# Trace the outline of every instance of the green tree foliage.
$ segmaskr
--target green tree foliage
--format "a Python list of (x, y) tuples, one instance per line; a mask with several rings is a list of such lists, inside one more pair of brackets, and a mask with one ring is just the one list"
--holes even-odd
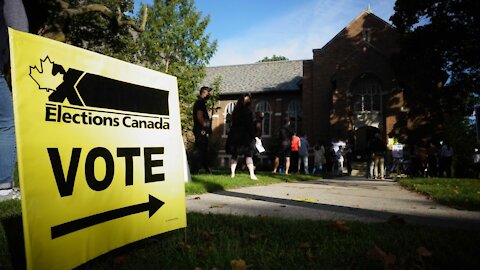
[(210, 35), (205, 32), (210, 19), (209, 15), (202, 18), (202, 14), (196, 10), (193, 0), (156, 0), (153, 5), (148, 8), (149, 12), (147, 24), (144, 32), (140, 36), (140, 45), (139, 60), (148, 67), (177, 77), (180, 100), (180, 106), (182, 117), (182, 125), (185, 132), (191, 130), (192, 122), (192, 115), (191, 108), (199, 89), (199, 85), (205, 74), (205, 67), (216, 50), (217, 44), (217, 40), (211, 41)]
[(480, 2), (475, 0), (429, 0), (419, 1), (397, 0), (395, 6), (395, 14), (390, 18), (401, 34), (401, 50), (394, 61), (401, 80), (413, 90), (407, 93), (407, 98), (422, 106), (440, 98), (442, 109), (447, 110), (462, 110), (464, 114), (471, 114), (473, 103), (471, 97), (472, 93), (480, 94), (480, 40)]
[(425, 0), (419, 1), (401, 0), (397, 0), (395, 6), (395, 14), (390, 18), (399, 31), (405, 34), (406, 40), (430, 49), (422, 52), (437, 56), (440, 62), (431, 64), (439, 65), (443, 71), (448, 72), (450, 81), (455, 84), (472, 91), (480, 92), (480, 45), (480, 6), (480, 2), (475, 0)]
[(400, 51), (393, 58), (393, 63), (400, 84), (404, 90), (404, 97), (409, 109), (408, 120), (413, 124), (414, 128), (410, 130), (410, 143), (419, 143), (421, 139), (447, 140), (455, 149), (458, 172), (467, 170), (458, 166), (468, 164), (473, 146), (473, 134), (467, 117), (472, 114), (476, 94), (480, 92), (480, 29), (480, 2), (475, 0), (425, 0), (421, 1), (397, 0), (395, 4), (395, 14), (390, 18), (400, 33)]
[(178, 83), (182, 121), (184, 132), (190, 130), (192, 125), (191, 107), (198, 91), (198, 86), (205, 74), (205, 66), (216, 50), (217, 40), (212, 40), (205, 31), (210, 19), (208, 15), (203, 18), (201, 13), (197, 11), (193, 0), (155, 0), (153, 5), (143, 5), (138, 14), (134, 14), (134, 0), (25, 0), (31, 27), (31, 32), (130, 62), (137, 63), (162, 72), (178, 77)]
[(136, 18), (133, 14), (133, 0), (26, 0), (25, 2), (30, 24), (31, 32), (50, 38), (101, 53), (132, 62), (135, 61), (135, 53), (138, 49), (134, 38), (143, 30), (146, 19), (146, 14), (145, 10)]
[(266, 62), (279, 61), (283, 61), (290, 60), (287, 57), (283, 56), (278, 56), (274, 54), (271, 58), (267, 57), (265, 57), (261, 60), (257, 61), (260, 63), (261, 62)]

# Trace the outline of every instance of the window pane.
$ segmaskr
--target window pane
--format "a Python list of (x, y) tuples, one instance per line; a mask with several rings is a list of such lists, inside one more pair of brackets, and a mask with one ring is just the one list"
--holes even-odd
[(381, 98), (382, 98), (381, 93), (381, 86), (377, 80), (371, 77), (367, 77), (360, 80), (357, 84), (353, 86), (352, 94), (353, 98), (352, 102), (354, 111), (381, 111), (381, 103), (382, 105)]
[(231, 127), (231, 115), (233, 112), (233, 111), (235, 104), (234, 102), (231, 102), (226, 105), (224, 115), (224, 135), (227, 135)]
[(265, 113), (262, 125), (262, 135), (269, 135), (270, 133), (270, 113)]
[(264, 114), (264, 118), (262, 124), (262, 135), (270, 135), (270, 117), (271, 111), (269, 103), (265, 101), (262, 101), (258, 102), (255, 108), (255, 112), (263, 112)]
[(373, 96), (373, 110), (374, 110), (380, 111), (381, 110), (380, 106), (381, 102), (380, 103), (381, 96), (378, 94), (377, 94)]
[(288, 113), (290, 120), (292, 129), (298, 132), (298, 130), (300, 125), (299, 123), (301, 118), (302, 112), (303, 114), (302, 109), (300, 101), (296, 100), (290, 102), (288, 108)]

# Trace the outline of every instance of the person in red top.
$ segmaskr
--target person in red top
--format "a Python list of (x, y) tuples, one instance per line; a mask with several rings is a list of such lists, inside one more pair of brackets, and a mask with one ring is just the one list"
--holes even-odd
[(296, 132), (293, 133), (291, 144), (291, 165), (292, 163), (291, 170), (293, 172), (298, 172), (299, 164), (299, 154), (300, 142), (300, 138), (298, 137)]

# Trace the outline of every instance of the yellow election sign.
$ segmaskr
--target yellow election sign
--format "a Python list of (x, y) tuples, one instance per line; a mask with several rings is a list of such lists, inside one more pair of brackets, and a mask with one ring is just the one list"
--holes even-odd
[(178, 228), (186, 227), (186, 214), (184, 184), (184, 159), (176, 78), (171, 76), (38, 36), (20, 32), (9, 29), (10, 38), (13, 92), (23, 219), (27, 264), (27, 269), (71, 269), (97, 256), (129, 243)]

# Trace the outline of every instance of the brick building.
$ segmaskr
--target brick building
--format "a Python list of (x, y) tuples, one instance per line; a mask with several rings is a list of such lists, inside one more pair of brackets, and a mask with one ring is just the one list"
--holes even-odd
[[(221, 95), (218, 114), (213, 115), (214, 140), (219, 146), (220, 165), (225, 165), (229, 158), (223, 150), (229, 123), (228, 118), (238, 97), (243, 93), (250, 92), (253, 98), (253, 110), (265, 112), (262, 140), (267, 147), (272, 143), (272, 137), (285, 117), (290, 117), (293, 129), (307, 134), (312, 145), (317, 139), (325, 142), (346, 141), (352, 144), (356, 156), (361, 157), (365, 152), (369, 138), (376, 132), (380, 132), (386, 138), (399, 133), (394, 126), (399, 116), (404, 113), (402, 91), (397, 85), (390, 63), (390, 57), (397, 49), (397, 33), (393, 27), (367, 9), (363, 12), (320, 49), (313, 49), (313, 60), (281, 61), (239, 65), (212, 67), (207, 68), (207, 77), (204, 83), (211, 84), (217, 76), (222, 78)], [(265, 155), (263, 162), (269, 161), (269, 157)]]

